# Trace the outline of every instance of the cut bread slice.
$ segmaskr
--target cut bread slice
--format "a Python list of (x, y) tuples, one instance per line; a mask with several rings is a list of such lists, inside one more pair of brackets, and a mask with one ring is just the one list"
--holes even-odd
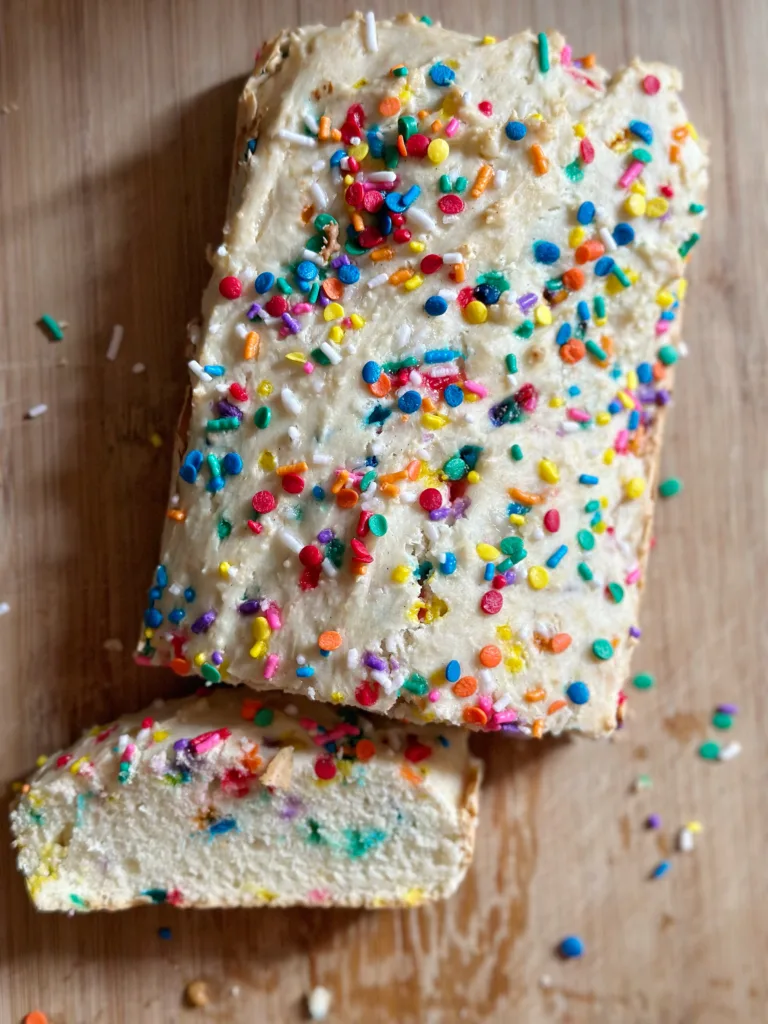
[(191, 362), (193, 391), (168, 510), (168, 520), (136, 658), (208, 679), (295, 692), (427, 722), (436, 720), (492, 730), (607, 734), (615, 727), (637, 629), (663, 420), (679, 355), (685, 262), (699, 235), (707, 177), (706, 149), (680, 103), (681, 74), (669, 67), (637, 61), (611, 77), (588, 61), (574, 61), (562, 36), (525, 34), (490, 44), (406, 17), (377, 25), (357, 14), (334, 30), (317, 27), (285, 33), (266, 47), (241, 98), (230, 208)]
[(378, 907), (415, 904), (451, 895), (464, 876), (473, 852), (481, 764), (468, 753), (465, 731), (451, 729), (410, 731), (402, 725), (325, 705), (289, 704), (277, 694), (263, 699), (244, 689), (220, 688), (201, 696), (163, 703), (91, 731), (68, 751), (50, 758), (30, 780), (10, 816), (19, 865), (36, 908), (47, 911), (117, 910), (144, 903), (168, 902), (180, 907), (285, 906), (293, 905)]

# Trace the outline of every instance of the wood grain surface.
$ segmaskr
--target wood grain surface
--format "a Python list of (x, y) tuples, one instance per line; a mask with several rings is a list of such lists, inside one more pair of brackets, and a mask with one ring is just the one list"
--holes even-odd
[[(317, 983), (332, 989), (334, 1024), (474, 1024), (714, 1024), (768, 1020), (766, 847), (768, 843), (766, 624), (768, 442), (765, 288), (768, 280), (768, 93), (765, 82), (768, 6), (764, 0), (617, 0), (426, 2), (426, 12), (454, 27), (481, 34), (556, 27), (567, 33), (576, 53), (595, 51), (608, 68), (639, 54), (680, 64), (691, 118), (712, 141), (711, 216), (694, 258), (685, 334), (692, 356), (682, 366), (663, 459), (664, 472), (684, 478), (684, 493), (660, 508), (636, 669), (655, 673), (656, 688), (632, 695), (628, 726), (612, 743), (479, 741), (489, 766), (476, 861), (462, 891), (445, 905), (406, 912), (299, 911), (200, 912), (150, 908), (107, 917), (35, 915), (14, 869), (3, 807), (0, 839), (0, 1023), (13, 1024), (37, 1007), (55, 1024), (292, 1022), (304, 1019), (303, 997)], [(207, 276), (203, 247), (219, 240), (237, 95), (259, 43), (284, 25), (340, 19), (345, 4), (312, 0), (4, 0), (0, 5), (0, 510), (0, 599), (12, 607), (0, 620), (0, 779), (5, 788), (32, 768), (36, 757), (73, 740), (83, 727), (181, 688), (168, 673), (134, 667), (130, 652), (158, 547), (171, 454), (170, 438), (184, 388), (183, 340)], [(719, 701), (740, 705), (732, 735), (743, 744), (743, 756), (729, 764), (705, 762), (696, 753)], [(558, 939), (572, 931), (584, 937), (587, 956), (564, 964), (552, 954)], [(212, 1002), (204, 1009), (184, 1009), (182, 991), (195, 978), (209, 982)], [(674, 833), (690, 819), (703, 823), (694, 853), (674, 853)], [(44, 312), (68, 323), (63, 342), (50, 342), (35, 324)], [(126, 327), (118, 361), (104, 359), (112, 325)], [(651, 882), (649, 872), (666, 855), (673, 865), (667, 877)], [(650, 811), (663, 817), (657, 833), (642, 827)], [(26, 409), (43, 401), (46, 415), (25, 420)], [(633, 781), (650, 775), (653, 788), (633, 793)], [(397, 3), (375, 3), (377, 14), (396, 13)], [(123, 653), (102, 647), (110, 637), (123, 640)], [(160, 925), (173, 928), (170, 942), (157, 937)]]

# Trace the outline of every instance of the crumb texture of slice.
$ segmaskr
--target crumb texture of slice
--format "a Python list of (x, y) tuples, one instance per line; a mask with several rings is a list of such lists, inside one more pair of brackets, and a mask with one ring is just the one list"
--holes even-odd
[(265, 47), (241, 98), (228, 214), (190, 363), (192, 395), (169, 501), (168, 518), (135, 658), (206, 679), (286, 691), (402, 717), (538, 736), (572, 729), (599, 736), (615, 728), (637, 628), (664, 414), (672, 395), (674, 365), (686, 351), (680, 335), (686, 266), (706, 216), (707, 150), (681, 103), (678, 70), (637, 60), (611, 77), (590, 60), (576, 60), (561, 35), (524, 33), (500, 42), (471, 38), (407, 16), (373, 25), (356, 15), (337, 27), (288, 31)]
[(181, 907), (290, 906), (408, 906), (450, 895), (462, 880), (473, 854), (481, 765), (468, 752), (466, 731), (433, 727), (421, 731), (344, 708), (256, 695), (250, 690), (225, 687), (204, 695), (156, 705), (103, 727), (94, 728), (69, 750), (50, 758), (30, 780), (10, 814), (19, 866), (34, 904), (43, 911), (115, 910), (148, 903), (168, 903)]

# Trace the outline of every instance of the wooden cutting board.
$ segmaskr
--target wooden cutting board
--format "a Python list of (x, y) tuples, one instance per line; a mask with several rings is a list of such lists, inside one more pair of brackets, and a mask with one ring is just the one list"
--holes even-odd
[[(766, 556), (768, 423), (765, 295), (768, 278), (768, 92), (765, 81), (768, 5), (758, 0), (689, 0), (427, 3), (424, 9), (451, 26), (483, 35), (556, 27), (567, 33), (576, 53), (593, 52), (610, 68), (638, 53), (682, 65), (690, 115), (712, 142), (711, 216), (694, 259), (686, 328), (691, 357), (683, 364), (663, 462), (665, 473), (684, 479), (683, 495), (661, 504), (636, 669), (655, 673), (656, 688), (632, 694), (628, 726), (612, 743), (479, 741), (489, 765), (476, 862), (460, 894), (443, 906), (404, 912), (301, 911), (181, 912), (157, 907), (109, 916), (45, 917), (32, 912), (13, 867), (4, 819), (1, 844), (0, 1021), (12, 1024), (37, 1007), (55, 1024), (194, 1021), (291, 1022), (303, 1019), (303, 997), (317, 983), (333, 990), (335, 1024), (493, 1022), (523, 1024), (712, 1024), (766, 1021), (767, 835)], [(162, 526), (172, 431), (184, 387), (183, 338), (207, 277), (203, 248), (220, 237), (237, 92), (260, 42), (284, 25), (341, 19), (343, 2), (231, 0), (3, 0), (0, 48), (0, 381), (2, 425), (0, 436), (0, 599), (11, 606), (0, 622), (3, 710), (0, 726), (0, 778), (7, 786), (32, 768), (36, 757), (70, 741), (86, 726), (181, 688), (169, 674), (134, 667), (130, 653)], [(732, 700), (741, 708), (730, 735), (743, 745), (743, 756), (725, 765), (697, 757), (715, 704)], [(552, 948), (567, 933), (581, 934), (588, 950), (583, 960), (561, 963)], [(206, 1009), (184, 1009), (181, 994), (195, 978), (208, 981), (212, 1000)], [(673, 852), (678, 827), (695, 819), (704, 827), (691, 854)], [(68, 324), (63, 341), (50, 343), (35, 324), (45, 312)], [(104, 358), (114, 323), (126, 329), (118, 360)], [(672, 866), (665, 878), (649, 881), (652, 867), (668, 856)], [(663, 819), (658, 832), (643, 828), (652, 811)], [(26, 410), (42, 402), (49, 411), (25, 421)], [(653, 788), (632, 791), (638, 776), (649, 776)], [(397, 11), (397, 3), (376, 3), (378, 16)], [(104, 649), (109, 639), (122, 640), (123, 652)]]

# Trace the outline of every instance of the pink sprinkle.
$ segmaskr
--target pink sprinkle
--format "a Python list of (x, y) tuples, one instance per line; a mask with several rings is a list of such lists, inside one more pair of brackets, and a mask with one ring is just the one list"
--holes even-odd
[(303, 364), (303, 369), (306, 374), (310, 374), (314, 372), (314, 364), (308, 361)]
[(478, 382), (467, 380), (464, 383), (464, 388), (472, 393), (477, 395), (481, 398), (486, 398), (489, 392), (486, 387)]
[(568, 418), (576, 422), (585, 423), (590, 421), (590, 417), (589, 413), (583, 410), (569, 408), (567, 411)]
[(136, 753), (136, 747), (134, 743), (129, 743), (126, 747), (122, 755), (121, 760), (124, 761), (131, 761)]
[(642, 82), (643, 89), (647, 95), (655, 95), (659, 91), (661, 84), (658, 77), (648, 74), (650, 75), (645, 76)]
[(619, 179), (618, 186), (624, 188), (628, 188), (642, 173), (645, 165), (641, 161), (637, 160), (632, 162)]
[(633, 584), (639, 581), (641, 575), (641, 571), (640, 566), (636, 566), (626, 574), (625, 581), (627, 585)]
[(331, 902), (332, 898), (330, 891), (322, 889), (315, 889), (310, 891), (307, 895), (308, 902), (311, 903), (323, 904)]
[(278, 332), (280, 338), (285, 338), (291, 333), (288, 327), (284, 323), (280, 328)]
[(655, 332), (657, 336), (665, 334), (669, 329), (669, 321), (661, 320), (657, 320), (655, 327)]
[(133, 658), (134, 662), (139, 665), (148, 666), (152, 665), (152, 656), (143, 655), (138, 653), (134, 653)]
[(433, 703), (437, 702), (440, 698), (441, 695), (439, 690), (431, 690), (428, 695), (428, 700)]
[(572, 59), (572, 47), (567, 44), (562, 47), (561, 51), (560, 58), (561, 65), (566, 66), (570, 64)]
[(614, 445), (616, 452), (620, 454), (625, 454), (628, 449), (629, 432), (624, 428), (617, 433)]
[(585, 137), (581, 139), (580, 146), (580, 157), (584, 164), (590, 164), (593, 162), (595, 155), (594, 147), (589, 138)]
[(317, 728), (318, 723), (314, 720), (310, 718), (303, 717), (299, 719), (299, 725), (306, 731), (310, 732)]
[(489, 717), (493, 711), (493, 703), (491, 697), (487, 694), (478, 696), (477, 704)]
[(297, 303), (291, 307), (291, 313), (295, 315), (300, 315), (305, 313), (309, 313), (313, 308), (311, 304), (307, 302), (303, 301)]
[(195, 754), (199, 755), (207, 752), (226, 740), (231, 735), (231, 731), (227, 727), (222, 729), (204, 733), (190, 740), (190, 746)]
[(274, 632), (282, 628), (282, 622), (280, 612), (276, 605), (271, 604), (265, 611), (265, 616), (270, 627)]
[(277, 654), (269, 654), (265, 661), (263, 673), (263, 677), (268, 680), (273, 678), (279, 665), (280, 659)]
[(459, 120), (455, 117), (451, 117), (451, 118), (445, 127), (445, 134), (449, 137), (453, 137), (456, 133), (460, 125)]
[(506, 723), (517, 721), (518, 716), (516, 710), (510, 708), (495, 713), (492, 723), (500, 725)]

